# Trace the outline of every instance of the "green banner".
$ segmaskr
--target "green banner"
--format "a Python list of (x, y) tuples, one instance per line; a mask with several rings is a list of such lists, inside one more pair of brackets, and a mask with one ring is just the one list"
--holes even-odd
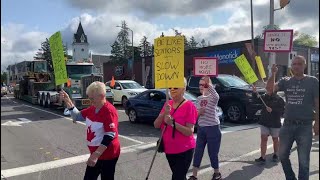
[(64, 55), (62, 39), (60, 31), (58, 31), (49, 38), (49, 42), (50, 46), (52, 60), (53, 64), (55, 81), (56, 85), (61, 85), (67, 82), (67, 76), (66, 65)]

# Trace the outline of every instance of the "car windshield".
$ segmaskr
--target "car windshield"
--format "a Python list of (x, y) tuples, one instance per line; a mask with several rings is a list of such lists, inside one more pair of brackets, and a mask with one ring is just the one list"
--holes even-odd
[(142, 89), (143, 87), (139, 84), (136, 82), (124, 82), (126, 83), (121, 83), (121, 84), (124, 90), (125, 89)]
[(191, 101), (196, 101), (197, 99), (195, 96), (187, 92), (184, 93), (184, 98)]
[(245, 81), (240, 78), (236, 76), (218, 76), (217, 78), (224, 86), (229, 87), (241, 87), (248, 86), (249, 84), (245, 82)]
[(93, 66), (91, 65), (67, 65), (67, 71), (68, 75), (77, 74), (89, 74), (93, 73)]
[[(191, 101), (196, 101), (197, 99), (197, 97), (193, 95), (188, 92), (185, 92), (184, 94), (184, 98)], [(170, 94), (170, 90), (169, 92), (169, 96), (171, 100), (172, 99)], [(165, 90), (162, 91), (165, 93)]]

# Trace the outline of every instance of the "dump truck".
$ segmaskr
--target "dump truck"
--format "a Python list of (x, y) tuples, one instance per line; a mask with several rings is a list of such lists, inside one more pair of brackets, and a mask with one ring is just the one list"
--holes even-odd
[[(21, 99), (27, 101), (33, 104), (37, 104), (44, 107), (50, 107), (54, 106), (66, 108), (64, 102), (60, 100), (59, 96), (59, 92), (60, 88), (55, 84), (54, 78), (52, 73), (48, 72), (47, 67), (47, 61), (43, 60), (34, 60), (32, 61), (24, 61), (19, 63), (15, 66), (24, 66), (22, 72), (19, 72), (20, 79), (15, 87), (14, 92), (14, 98)], [(87, 62), (67, 62), (66, 66), (68, 78), (68, 83), (63, 84), (61, 88), (65, 90), (69, 95), (73, 102), (77, 108), (82, 109), (87, 107), (91, 104), (86, 94), (86, 89), (92, 82), (97, 81), (103, 82), (103, 77), (99, 75), (93, 73), (93, 63)], [(113, 101), (113, 97), (107, 97), (107, 100)]]

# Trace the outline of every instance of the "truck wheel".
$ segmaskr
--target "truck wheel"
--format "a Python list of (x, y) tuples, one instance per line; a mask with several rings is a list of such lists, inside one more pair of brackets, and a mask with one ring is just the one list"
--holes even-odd
[(245, 114), (243, 105), (237, 102), (231, 102), (226, 106), (225, 111), (226, 119), (231, 122), (238, 123), (239, 123), (245, 120)]
[(41, 96), (41, 95), (38, 91), (37, 95), (37, 99), (38, 105), (42, 106), (41, 105), (42, 103)]
[(45, 99), (45, 103), (44, 107), (45, 107), (49, 108), (51, 105), (51, 103), (50, 94), (48, 93)]
[(45, 105), (46, 97), (44, 93), (42, 93), (41, 98), (41, 102), (42, 100), (41, 106), (45, 107)]

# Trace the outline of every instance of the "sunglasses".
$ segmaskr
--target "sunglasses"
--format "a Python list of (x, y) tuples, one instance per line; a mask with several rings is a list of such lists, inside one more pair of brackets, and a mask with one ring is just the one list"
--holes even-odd
[(176, 90), (179, 88), (168, 88), (170, 90), (174, 90), (172, 89)]
[(199, 87), (202, 87), (206, 84), (199, 84)]

